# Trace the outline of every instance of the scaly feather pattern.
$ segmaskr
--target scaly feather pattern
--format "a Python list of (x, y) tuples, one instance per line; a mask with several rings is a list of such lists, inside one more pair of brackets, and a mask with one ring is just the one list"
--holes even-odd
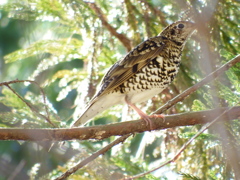
[(147, 115), (134, 105), (135, 103), (139, 103), (149, 99), (163, 90), (171, 83), (178, 71), (180, 63), (182, 51), (188, 37), (192, 34), (195, 29), (194, 23), (186, 21), (178, 21), (168, 26), (157, 36), (148, 39), (137, 46), (122, 59), (116, 62), (109, 70), (104, 77), (99, 90), (89, 103), (78, 120), (74, 122), (73, 126), (77, 126), (85, 124), (89, 120), (98, 114), (112, 106), (121, 103), (126, 103), (130, 106), (148, 123), (152, 126), (148, 115)]

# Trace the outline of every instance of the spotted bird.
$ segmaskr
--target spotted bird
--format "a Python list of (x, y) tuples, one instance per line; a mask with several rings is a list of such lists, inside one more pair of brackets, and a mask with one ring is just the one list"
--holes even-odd
[[(177, 21), (167, 27), (160, 33), (156, 36), (148, 39), (138, 45), (122, 59), (113, 64), (102, 80), (99, 91), (96, 93), (80, 116), (79, 119), (74, 122), (72, 126), (76, 126), (83, 125), (92, 118), (103, 111), (114, 105), (122, 103), (126, 103), (136, 111), (144, 121), (152, 127), (152, 123), (148, 115), (139, 109), (134, 103), (139, 103), (147, 100), (163, 91), (173, 80), (179, 69), (182, 51), (184, 47), (188, 37), (192, 34), (195, 29), (195, 24), (188, 21)], [(161, 114), (160, 117), (164, 117)]]

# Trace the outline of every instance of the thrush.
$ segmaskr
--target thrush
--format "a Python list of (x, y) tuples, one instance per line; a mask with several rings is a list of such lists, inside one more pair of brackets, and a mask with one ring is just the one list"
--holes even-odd
[(78, 119), (74, 122), (72, 126), (78, 126), (83, 125), (92, 118), (103, 111), (114, 105), (122, 103), (126, 103), (136, 111), (144, 121), (152, 127), (152, 123), (149, 116), (137, 107), (134, 103), (139, 103), (148, 100), (165, 89), (173, 80), (179, 69), (182, 52), (188, 37), (192, 34), (195, 29), (195, 24), (187, 21), (177, 21), (167, 27), (160, 33), (156, 36), (148, 39), (138, 45), (122, 59), (113, 64), (103, 78), (99, 90), (90, 101), (85, 109)]

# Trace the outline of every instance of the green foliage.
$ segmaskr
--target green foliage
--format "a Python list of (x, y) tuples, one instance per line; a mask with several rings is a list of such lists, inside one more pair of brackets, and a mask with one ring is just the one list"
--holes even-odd
[[(48, 101), (44, 102), (43, 101), (43, 97), (42, 95), (38, 96), (35, 94), (30, 93), (32, 92), (28, 92), (22, 100), (15, 94), (10, 90), (6, 88), (3, 88), (2, 92), (3, 96), (1, 97), (0, 98), (0, 102), (4, 105), (11, 109), (11, 111), (3, 112), (0, 113), (0, 124), (1, 122), (4, 126), (25, 127), (31, 128), (44, 127), (49, 127), (49, 121), (48, 123), (44, 117), (48, 117), (47, 116), (51, 119), (53, 119), (53, 123), (59, 123), (59, 122), (55, 120), (59, 118), (56, 114), (56, 110), (51, 107), (46, 105), (50, 103)], [(27, 102), (30, 106), (26, 105)], [(47, 108), (47, 112), (46, 110), (45, 108)]]
[[(181, 4), (177, 1), (149, 1), (127, 0), (123, 2), (117, 1), (104, 1), (96, 0), (95, 4), (101, 11), (97, 12), (89, 1), (30, 0), (14, 1), (0, 2), (1, 28), (0, 55), (1, 81), (7, 81), (17, 79), (31, 79), (39, 83), (44, 89), (46, 97), (46, 102), (38, 87), (26, 84), (16, 84), (10, 85), (24, 100), (19, 99), (10, 89), (2, 86), (0, 97), (0, 127), (10, 127), (47, 128), (52, 127), (43, 116), (47, 117), (58, 127), (67, 127), (79, 114), (87, 102), (94, 94), (101, 79), (111, 65), (126, 54), (127, 48), (116, 35), (116, 33), (128, 39), (133, 47), (148, 37), (155, 36), (168, 24), (180, 19), (186, 9), (191, 8), (195, 10), (195, 14), (192, 15), (199, 27), (204, 29), (204, 33), (197, 32), (188, 42), (184, 51), (180, 71), (171, 86), (163, 93), (141, 106), (148, 112), (152, 112), (170, 99), (199, 81), (215, 69), (239, 54), (239, 1), (221, 0), (217, 3), (202, 1), (187, 1), (188, 4)], [(153, 132), (138, 135), (124, 142), (124, 146), (116, 151), (117, 153), (108, 152), (103, 158), (99, 158), (90, 165), (80, 170), (70, 177), (72, 179), (103, 179), (110, 178), (109, 173), (116, 171), (121, 175), (134, 175), (142, 173), (159, 165), (159, 159), (163, 162), (172, 156), (184, 143), (198, 132), (200, 126), (184, 127)], [(22, 159), (27, 163), (24, 168), (32, 178), (54, 179), (71, 167), (80, 160), (109, 143), (113, 138), (99, 142), (86, 141), (82, 142), (70, 142), (64, 151), (59, 148), (52, 149), (56, 161), (50, 159), (41, 148), (49, 150), (48, 146), (29, 144), (13, 149), (10, 145), (4, 150), (5, 144), (0, 144), (0, 152), (6, 157), (13, 157), (11, 163), (16, 167)], [(209, 130), (201, 135), (189, 146), (176, 163), (167, 167), (170, 173), (182, 171), (181, 175), (183, 179), (217, 179), (226, 179), (232, 176), (233, 172), (226, 162), (219, 138)], [(238, 63), (215, 81), (203, 87), (167, 112), (172, 113), (207, 110), (212, 108), (239, 105), (240, 93), (240, 64)], [(97, 124), (120, 121), (122, 113), (122, 106), (116, 106), (96, 117), (96, 122), (90, 122)], [(229, 128), (233, 134), (239, 137), (239, 120), (229, 122)], [(168, 179), (168, 173), (164, 174), (156, 172), (153, 177), (152, 173), (140, 179)], [(73, 148), (77, 143), (81, 152), (73, 153)], [(41, 151), (40, 157), (31, 159)], [(104, 17), (108, 25), (100, 19)], [(236, 144), (240, 138), (236, 138)], [(33, 111), (30, 107), (38, 111)], [(26, 101), (31, 107), (27, 106)]]
[(182, 175), (183, 180), (202, 180), (200, 177), (194, 176), (193, 175), (181, 172), (178, 174)]
[[(213, 92), (212, 87), (208, 86), (207, 87), (207, 93), (203, 93), (203, 100), (196, 99), (193, 101), (192, 110), (197, 111), (201, 110), (205, 110), (209, 108), (213, 108), (214, 106), (214, 95), (218, 97), (220, 101), (222, 101), (229, 106), (235, 106), (239, 104), (240, 94), (239, 95), (240, 85), (239, 83), (240, 79), (240, 71), (238, 67), (239, 66), (237, 63), (236, 65), (226, 72), (227, 78), (227, 80), (224, 80), (223, 83), (219, 82), (216, 82), (215, 85), (214, 90), (218, 89), (217, 90), (216, 92)], [(230, 59), (234, 57), (232, 53), (222, 50), (221, 55), (227, 59)]]
[(206, 110), (207, 108), (204, 103), (203, 104), (200, 100), (196, 99), (193, 101), (192, 109), (193, 111), (197, 111)]
[[(196, 139), (200, 140), (213, 141), (217, 142), (218, 137), (215, 136), (217, 135), (211, 134), (203, 133), (199, 135)], [(185, 139), (189, 139), (193, 137), (196, 133), (191, 132), (188, 132), (180, 134), (180, 137)]]
[(5, 97), (1, 97), (1, 103), (2, 103), (7, 106), (10, 107), (19, 108), (23, 108), (23, 109), (27, 108), (26, 104), (20, 99), (10, 90), (6, 88), (5, 87), (2, 91), (2, 94), (6, 96)]
[[(72, 39), (68, 39), (48, 40), (42, 40), (35, 43), (30, 46), (30, 47), (16, 51), (4, 57), (6, 63), (11, 63), (18, 60), (27, 59), (28, 57), (35, 56), (40, 55), (38, 54), (48, 53), (59, 58), (59, 59), (68, 60), (68, 61), (71, 60), (74, 55), (77, 54), (77, 48), (75, 47), (78, 47), (82, 45), (80, 41), (78, 39), (70, 38)], [(71, 56), (71, 58), (66, 58), (65, 55)], [(56, 63), (62, 62), (58, 60), (58, 62)], [(52, 63), (54, 62), (50, 62), (48, 63)], [(63, 55), (64, 57), (64, 58), (62, 57)], [(45, 67), (48, 68), (50, 67)]]

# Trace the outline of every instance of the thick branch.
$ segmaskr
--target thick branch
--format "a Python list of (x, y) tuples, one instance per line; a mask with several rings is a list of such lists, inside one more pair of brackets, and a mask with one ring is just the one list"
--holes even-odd
[[(227, 116), (227, 114), (231, 109), (230, 107), (230, 109), (226, 109), (225, 111), (221, 113), (212, 121), (204, 126), (190, 139), (186, 142), (172, 158), (159, 166), (149, 171), (133, 176), (129, 177), (125, 177), (124, 180), (130, 180), (137, 179), (151, 173), (152, 172), (165, 166), (177, 160), (183, 151), (188, 147), (190, 143), (194, 140), (200, 135), (207, 129), (215, 123), (223, 118), (225, 117), (223, 116)], [(121, 180), (123, 180), (122, 178)]]
[[(111, 136), (122, 135), (133, 133), (140, 133), (146, 131), (150, 131), (150, 127), (146, 125), (143, 120), (135, 120), (131, 121), (118, 123), (106, 125), (95, 126), (78, 128), (66, 129), (9, 129), (11, 128), (0, 129), (0, 140), (14, 140), (37, 141), (60, 141), (77, 139), (82, 140), (95, 139), (99, 140), (107, 138)], [(153, 129), (156, 130), (171, 128), (181, 126), (189, 126), (199, 124), (204, 124), (209, 121), (216, 118), (219, 114), (221, 112), (229, 108), (220, 108), (216, 109), (196, 112), (185, 113), (173, 115), (166, 116), (164, 120), (160, 118), (152, 118), (153, 125)], [(230, 109), (228, 114), (224, 118), (226, 119), (224, 120), (240, 119), (240, 106), (237, 106)]]

